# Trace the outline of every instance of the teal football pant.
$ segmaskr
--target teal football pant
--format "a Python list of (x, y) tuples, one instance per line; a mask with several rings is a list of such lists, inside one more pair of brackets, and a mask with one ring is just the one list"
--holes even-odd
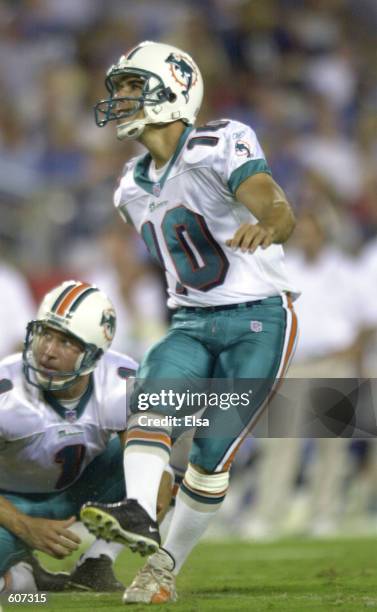
[[(13, 493), (0, 490), (0, 494), (6, 498), (21, 511), (30, 516), (61, 520), (68, 518), (73, 515), (78, 515), (82, 504), (88, 501), (99, 501), (105, 503), (117, 502), (125, 498), (125, 491), (123, 465), (123, 450), (118, 436), (109, 442), (107, 449), (92, 461), (77, 481), (67, 489), (60, 493), (39, 494)], [(0, 577), (12, 566), (23, 559), (30, 551), (24, 542), (4, 528), (0, 527)]]
[[(131, 410), (138, 413), (138, 399), (140, 391), (145, 392), (156, 387), (155, 380), (160, 379), (179, 381), (174, 387), (182, 391), (188, 388), (200, 391), (201, 379), (232, 379), (237, 381), (237, 389), (245, 391), (252, 387), (252, 400), (246, 408), (206, 409), (202, 418), (210, 418), (209, 428), (198, 430), (195, 436), (189, 461), (210, 472), (219, 472), (228, 469), (239, 445), (258, 418), (276, 386), (277, 379), (283, 377), (294, 351), (297, 332), (297, 321), (289, 297), (270, 297), (251, 304), (241, 304), (233, 308), (214, 309), (192, 308), (181, 308), (175, 313), (167, 336), (149, 351), (142, 362), (137, 375), (139, 385), (133, 396)], [(182, 416), (171, 406), (152, 406), (151, 411), (170, 416)]]

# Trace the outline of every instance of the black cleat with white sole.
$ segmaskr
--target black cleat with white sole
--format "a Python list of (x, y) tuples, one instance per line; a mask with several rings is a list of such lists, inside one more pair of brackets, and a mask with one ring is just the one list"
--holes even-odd
[(31, 554), (24, 560), (31, 565), (34, 578), (38, 591), (55, 592), (61, 592), (66, 590), (70, 576), (70, 574), (62, 572), (55, 573), (48, 570), (41, 566), (37, 558)]
[(134, 552), (138, 552), (143, 556), (152, 554), (159, 549), (161, 542), (158, 525), (158, 523), (152, 519), (143, 507), (135, 499), (129, 499), (125, 501), (111, 504), (103, 504), (95, 502), (89, 502), (82, 506), (80, 514), (80, 518), (87, 528), (92, 533), (98, 538), (117, 542), (127, 546)]
[(97, 558), (87, 558), (84, 562), (77, 566), (70, 576), (68, 581), (67, 590), (103, 592), (112, 592), (124, 590), (123, 584), (118, 581), (114, 573), (112, 560), (106, 554), (102, 554)]

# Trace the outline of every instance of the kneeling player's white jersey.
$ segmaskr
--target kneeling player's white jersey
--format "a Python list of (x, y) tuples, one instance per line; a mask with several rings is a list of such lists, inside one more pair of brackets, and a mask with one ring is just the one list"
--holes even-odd
[(44, 493), (65, 489), (74, 482), (93, 459), (104, 451), (113, 432), (126, 430), (126, 379), (137, 369), (137, 364), (129, 357), (109, 350), (102, 358), (94, 371), (87, 391), (81, 399), (75, 409), (57, 402), (50, 393), (43, 393), (26, 382), (22, 370), (22, 358), (20, 354), (11, 356), (0, 362), (0, 489), (15, 492)]
[(239, 185), (248, 177), (258, 173), (271, 173), (253, 129), (241, 123), (230, 120), (222, 120), (195, 129), (187, 127), (181, 137), (175, 154), (163, 169), (157, 171), (149, 154), (132, 159), (125, 167), (114, 200), (122, 216), (133, 224), (143, 237), (152, 255), (166, 271), (170, 307), (185, 306), (206, 306), (245, 302), (296, 291), (287, 278), (282, 245), (272, 245), (266, 250), (258, 248), (254, 254), (243, 253), (238, 249), (234, 251), (224, 243), (231, 238), (243, 222), (253, 223), (257, 221), (247, 208), (236, 200), (234, 195)]

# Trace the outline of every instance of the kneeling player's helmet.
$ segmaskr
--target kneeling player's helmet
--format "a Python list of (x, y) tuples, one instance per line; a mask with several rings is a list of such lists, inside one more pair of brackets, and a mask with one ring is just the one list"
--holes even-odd
[[(106, 295), (95, 286), (90, 284), (71, 280), (63, 283), (46, 294), (38, 309), (37, 318), (28, 324), (23, 354), (23, 366), (26, 379), (33, 385), (46, 390), (58, 390), (68, 388), (81, 376), (92, 372), (96, 366), (99, 359), (110, 346), (115, 333), (116, 323), (116, 315), (113, 305)], [(39, 365), (36, 358), (36, 348), (41, 335), (46, 327), (55, 329), (77, 340), (82, 346), (82, 350), (72, 371), (46, 373)]]
[[(128, 138), (136, 138), (140, 136), (146, 124), (162, 124), (180, 120), (188, 124), (193, 124), (199, 111), (203, 95), (203, 82), (200, 70), (190, 55), (183, 51), (170, 45), (148, 41), (144, 41), (121, 56), (117, 63), (108, 69), (105, 84), (111, 98), (99, 101), (95, 107), (95, 118), (97, 126), (102, 127), (112, 120), (125, 119), (117, 127), (117, 135), (119, 139)], [(143, 81), (142, 94), (137, 97), (128, 96), (119, 98), (116, 93), (122, 77), (136, 75)], [(126, 121), (142, 109), (145, 117)], [(129, 107), (124, 108), (124, 102)], [(132, 109), (128, 104), (132, 102)]]

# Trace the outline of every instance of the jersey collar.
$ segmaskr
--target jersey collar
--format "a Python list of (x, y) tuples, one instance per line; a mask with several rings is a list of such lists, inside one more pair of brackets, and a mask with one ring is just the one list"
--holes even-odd
[[(91, 373), (89, 380), (87, 388), (84, 393), (81, 397), (75, 409), (76, 417), (77, 421), (82, 415), (85, 409), (92, 394), (93, 388), (93, 376)], [(58, 399), (54, 396), (52, 392), (47, 391), (43, 391), (43, 396), (45, 400), (59, 415), (63, 420), (67, 420), (67, 410), (64, 406), (59, 403)]]
[(193, 129), (193, 126), (187, 126), (180, 136), (175, 152), (168, 164), (166, 170), (159, 181), (155, 182), (151, 180), (148, 175), (149, 167), (152, 160), (150, 153), (148, 153), (138, 160), (134, 170), (134, 179), (136, 184), (149, 194), (158, 196), (163, 187), (172, 167), (186, 142), (188, 136)]

